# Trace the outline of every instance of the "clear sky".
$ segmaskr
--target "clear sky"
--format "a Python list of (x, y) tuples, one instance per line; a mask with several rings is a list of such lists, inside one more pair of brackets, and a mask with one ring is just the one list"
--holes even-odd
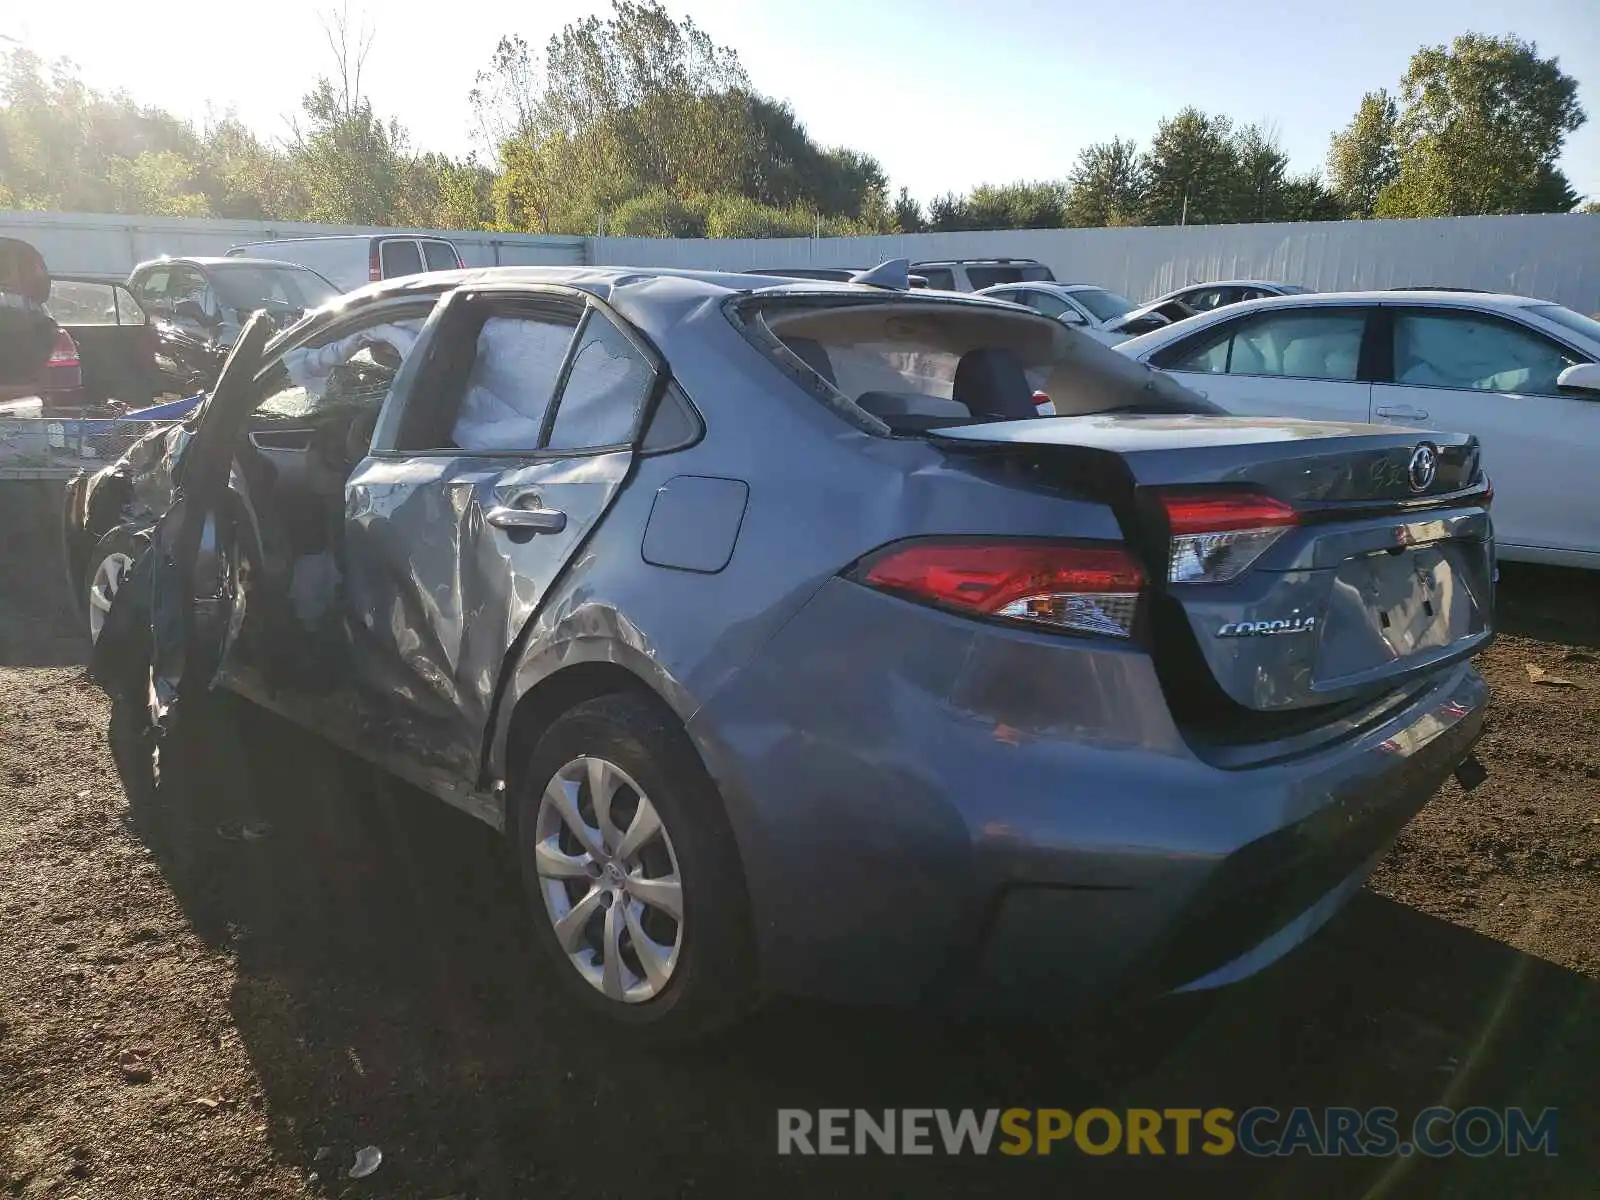
[[(1577, 79), (1590, 122), (1571, 138), (1562, 164), (1577, 191), (1600, 198), (1600, 0), (1339, 0), (1335, 3), (1226, 0), (667, 0), (670, 12), (687, 15), (738, 53), (759, 90), (789, 101), (823, 144), (847, 144), (877, 156), (893, 180), (921, 199), (987, 181), (1062, 177), (1083, 145), (1121, 134), (1146, 144), (1158, 121), (1189, 103), (1242, 120), (1272, 122), (1297, 170), (1321, 166), (1331, 133), (1348, 121), (1365, 90), (1395, 85), (1415, 48), (1471, 30), (1529, 38)], [(188, 4), (93, 0), (11, 1), (0, 7), (0, 33), (24, 40), (47, 57), (69, 55), (93, 87), (125, 88), (137, 98), (196, 117), (231, 109), (261, 131), (279, 135), (313, 78), (330, 63), (317, 18), (329, 0), (216, 1)], [(459, 0), (452, 4), (411, 0), (349, 0), (350, 16), (375, 28), (366, 86), (380, 112), (399, 116), (417, 148), (461, 153), (470, 147), (471, 114), (466, 95), (500, 35), (516, 32), (538, 47), (565, 22), (610, 7), (604, 0)]]

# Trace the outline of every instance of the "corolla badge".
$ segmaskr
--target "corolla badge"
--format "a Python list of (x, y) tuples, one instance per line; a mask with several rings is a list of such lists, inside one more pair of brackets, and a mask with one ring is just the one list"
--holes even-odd
[(1246, 637), (1283, 635), (1307, 633), (1315, 630), (1317, 623), (1315, 616), (1295, 616), (1290, 618), (1253, 621), (1229, 622), (1219, 626), (1216, 637)]
[(1418, 444), (1411, 454), (1407, 470), (1409, 488), (1414, 492), (1420, 493), (1426, 491), (1432, 484), (1436, 476), (1438, 461), (1438, 449), (1433, 443), (1424, 442)]

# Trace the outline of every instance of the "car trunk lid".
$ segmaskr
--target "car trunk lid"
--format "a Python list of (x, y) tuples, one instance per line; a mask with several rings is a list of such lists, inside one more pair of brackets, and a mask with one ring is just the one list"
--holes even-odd
[(1477, 442), (1471, 435), (1283, 419), (1106, 413), (942, 428), (932, 438), (951, 452), (991, 454), (1022, 461), (1042, 480), (1108, 502), (1152, 579), (1147, 631), (1175, 707), (1189, 706), (1204, 720), (1226, 713), (1287, 715), (1367, 699), (1480, 649), (1491, 636), (1493, 546)]

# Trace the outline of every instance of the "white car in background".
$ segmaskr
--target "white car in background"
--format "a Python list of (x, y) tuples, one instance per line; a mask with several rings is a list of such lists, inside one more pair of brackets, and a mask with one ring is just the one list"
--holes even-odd
[(1104, 344), (1113, 345), (1133, 336), (1164, 327), (1168, 324), (1167, 317), (1153, 313), (1137, 313), (1133, 302), (1118, 294), (1094, 285), (1041, 282), (1025, 282), (994, 286), (980, 290), (977, 295), (1018, 304), (1079, 329)]
[(1498, 552), (1506, 559), (1600, 568), (1600, 507), (1595, 504), (1596, 463), (1600, 461), (1600, 322), (1548, 301), (1487, 293), (1412, 290), (1275, 296), (1232, 305), (1119, 344), (1117, 351), (1171, 374), (1230, 413), (1402, 425), (1474, 433), (1482, 444), (1485, 467), (1495, 486), (1494, 519)]

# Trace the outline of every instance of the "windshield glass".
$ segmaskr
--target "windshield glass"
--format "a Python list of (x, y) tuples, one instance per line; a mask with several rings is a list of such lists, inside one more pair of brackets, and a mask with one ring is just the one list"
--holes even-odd
[(1527, 311), (1554, 323), (1560, 325), (1594, 343), (1600, 344), (1600, 321), (1559, 305), (1529, 306)]
[(340, 292), (312, 270), (291, 265), (242, 264), (212, 267), (209, 272), (213, 286), (226, 307), (244, 313), (265, 309), (270, 312), (301, 311), (319, 307), (338, 296)]
[(792, 371), (803, 365), (806, 382), (826, 387), (825, 395), (854, 420), (868, 412), (896, 428), (894, 417), (927, 417), (956, 422), (1029, 418), (1037, 415), (1040, 392), (1060, 415), (1079, 415), (1134, 408), (1152, 411), (1209, 411), (1211, 406), (1169, 377), (1121, 355), (1077, 331), (1023, 310), (906, 297), (878, 300), (752, 298), (735, 310), (747, 333), (771, 358)]
[(1101, 289), (1079, 289), (1070, 293), (1073, 299), (1087, 309), (1100, 321), (1107, 321), (1131, 311), (1135, 306), (1132, 301), (1118, 294)]

